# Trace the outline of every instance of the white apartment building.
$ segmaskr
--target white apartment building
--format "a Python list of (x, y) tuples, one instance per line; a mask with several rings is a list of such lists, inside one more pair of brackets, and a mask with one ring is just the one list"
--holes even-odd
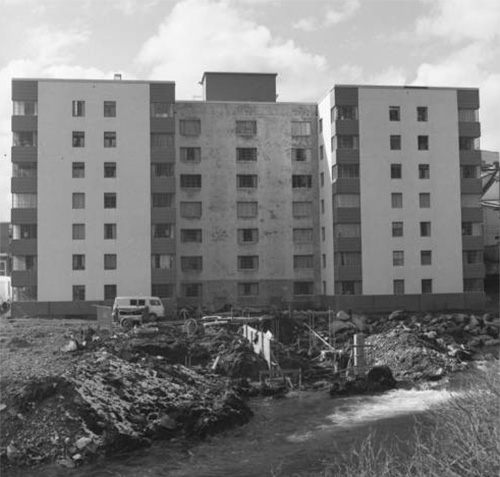
[(203, 305), (215, 309), (226, 304), (294, 306), (321, 305), (359, 309), (390, 309), (397, 305), (416, 309), (480, 307), (484, 296), (480, 199), (479, 98), (476, 89), (335, 86), (321, 103), (276, 103), (275, 74), (207, 73), (203, 76), (204, 101), (176, 101), (174, 82), (14, 79), (12, 85), (13, 117), (12, 239), (14, 310), (59, 315), (93, 314), (92, 304), (107, 302), (118, 295), (160, 295), (168, 306)]

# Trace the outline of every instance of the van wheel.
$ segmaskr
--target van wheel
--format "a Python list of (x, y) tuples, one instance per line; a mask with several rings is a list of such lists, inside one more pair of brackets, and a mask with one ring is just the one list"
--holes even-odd
[(125, 319), (121, 321), (121, 325), (124, 329), (128, 330), (132, 328), (133, 324), (132, 320), (128, 319)]

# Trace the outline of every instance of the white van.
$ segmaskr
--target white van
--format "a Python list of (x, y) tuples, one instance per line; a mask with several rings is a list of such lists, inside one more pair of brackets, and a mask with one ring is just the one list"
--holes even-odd
[(162, 301), (157, 297), (135, 296), (129, 297), (116, 297), (114, 303), (112, 311), (113, 316), (117, 315), (120, 312), (130, 312), (142, 310), (147, 306), (149, 310), (149, 321), (155, 321), (156, 319), (165, 317), (165, 311)]

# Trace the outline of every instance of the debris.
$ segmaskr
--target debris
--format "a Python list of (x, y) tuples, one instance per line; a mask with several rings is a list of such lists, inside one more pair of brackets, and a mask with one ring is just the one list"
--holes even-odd
[(73, 352), (78, 350), (79, 348), (78, 342), (76, 340), (72, 339), (68, 342), (68, 343), (61, 348), (61, 351), (66, 353), (69, 352)]
[(81, 450), (88, 446), (92, 441), (92, 439), (88, 437), (82, 437), (76, 441), (75, 444), (77, 448)]
[(1, 403), (0, 406), (0, 412), (6, 409), (7, 407), (7, 405), (3, 403)]

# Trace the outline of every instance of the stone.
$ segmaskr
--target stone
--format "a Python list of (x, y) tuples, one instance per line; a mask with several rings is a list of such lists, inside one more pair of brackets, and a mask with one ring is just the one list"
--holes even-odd
[(458, 314), (453, 315), (454, 321), (459, 324), (460, 324), (464, 323), (467, 319), (467, 315), (466, 315), (462, 313), (458, 313)]
[(487, 339), (483, 341), (483, 345), (486, 346), (495, 346), (500, 345), (500, 339)]
[(437, 337), (437, 332), (433, 330), (423, 333), (424, 336), (429, 339), (436, 339)]
[(350, 315), (344, 311), (342, 310), (336, 314), (336, 318), (339, 320), (346, 321), (350, 319)]
[(1, 403), (0, 406), (0, 412), (6, 409), (7, 407), (7, 405), (3, 403)]
[(389, 316), (389, 321), (398, 320), (402, 320), (406, 319), (407, 315), (407, 312), (403, 310), (394, 310)]
[(63, 458), (62, 458), (57, 461), (58, 464), (66, 468), (75, 468), (76, 466), (75, 462), (69, 458), (67, 457)]
[(177, 427), (177, 423), (174, 419), (167, 415), (165, 415), (161, 417), (160, 421), (160, 425), (164, 428), (171, 430), (175, 430)]
[(21, 453), (19, 449), (11, 442), (7, 447), (6, 451), (7, 457), (9, 461), (14, 462), (18, 460), (21, 456)]
[(78, 449), (81, 450), (88, 446), (92, 441), (92, 439), (88, 437), (82, 437), (76, 441), (75, 444)]
[(471, 315), (469, 319), (469, 325), (468, 323), (469, 329), (471, 329), (477, 327), (480, 325), (479, 320), (473, 315)]

